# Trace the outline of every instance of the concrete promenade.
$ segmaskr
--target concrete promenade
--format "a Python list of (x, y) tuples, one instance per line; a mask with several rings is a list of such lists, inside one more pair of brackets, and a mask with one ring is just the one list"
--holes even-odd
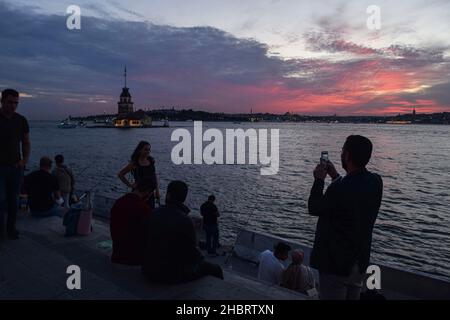
[[(147, 283), (140, 272), (140, 268), (112, 265), (109, 258), (111, 252), (109, 230), (109, 225), (99, 220), (94, 220), (93, 233), (88, 236), (64, 237), (64, 229), (61, 218), (54, 217), (41, 219), (33, 218), (25, 215), (19, 218), (17, 227), (22, 232), (19, 240), (3, 242), (0, 246), (0, 299), (122, 299), (205, 300), (226, 300), (230, 299), (245, 300), (281, 300), (304, 299), (303, 295), (281, 288), (264, 284), (250, 277), (224, 267), (224, 281), (211, 277), (206, 277), (196, 281), (179, 285), (156, 285)], [(69, 265), (78, 265), (81, 269), (81, 290), (69, 290), (65, 284), (69, 275), (66, 271)], [(218, 257), (215, 262), (221, 263), (225, 257)]]

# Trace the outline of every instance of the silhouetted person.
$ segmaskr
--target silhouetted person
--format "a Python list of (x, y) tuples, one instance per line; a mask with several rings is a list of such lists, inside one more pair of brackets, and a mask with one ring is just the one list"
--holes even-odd
[(47, 157), (42, 157), (40, 160), (40, 169), (33, 172), (26, 176), (24, 180), (24, 184), (28, 195), (29, 204), (31, 215), (37, 217), (62, 216), (67, 211), (60, 206), (64, 203), (59, 188), (58, 182), (55, 176), (51, 174), (52, 160)]
[(52, 173), (57, 179), (61, 194), (62, 198), (63, 198), (64, 202), (63, 206), (69, 209), (71, 196), (73, 194), (74, 190), (75, 181), (72, 170), (64, 164), (64, 158), (61, 154), (54, 157), (55, 161), (55, 167)]
[(116, 201), (111, 210), (110, 227), (111, 236), (113, 243), (113, 250), (111, 258), (111, 262), (129, 265), (142, 265), (145, 236), (145, 230), (144, 223), (145, 219), (151, 214), (152, 210), (148, 204), (148, 199), (154, 190), (152, 181), (148, 179), (143, 179), (138, 182), (136, 188), (130, 193), (123, 196)]
[(219, 240), (219, 236), (218, 217), (220, 216), (219, 211), (217, 207), (214, 203), (215, 201), (215, 195), (210, 195), (207, 201), (201, 205), (200, 212), (203, 218), (203, 227), (205, 231), (206, 235), (206, 246), (208, 254), (213, 255), (217, 255), (216, 249), (218, 248)]
[(285, 268), (282, 262), (288, 258), (291, 247), (287, 244), (280, 242), (275, 247), (274, 251), (267, 250), (261, 253), (259, 258), (258, 279), (268, 282), (275, 285), (279, 285), (281, 284), (283, 272)]
[(183, 181), (172, 181), (167, 188), (166, 199), (166, 205), (156, 209), (148, 218), (146, 222), (146, 237), (142, 272), (151, 282), (166, 283), (178, 283), (185, 282), (197, 279), (203, 276), (210, 275), (223, 279), (223, 274), (220, 266), (205, 261), (201, 253), (198, 249), (196, 235), (192, 220), (187, 216), (190, 210), (183, 204), (187, 196), (188, 191), (188, 187)]
[(23, 175), (23, 171), (29, 160), (30, 150), (29, 127), (26, 118), (16, 112), (19, 101), (19, 94), (16, 90), (10, 89), (4, 89), (1, 95), (0, 124), (0, 221), (0, 241), (4, 236), (4, 214), (7, 213), (6, 235), (10, 239), (18, 239), (19, 233), (16, 229), (16, 219), (18, 207), (18, 198), (20, 187), (20, 182)]
[[(383, 185), (381, 177), (368, 171), (366, 167), (371, 157), (373, 147), (371, 141), (363, 136), (351, 135), (346, 140), (342, 150), (341, 158), (342, 166), (347, 173), (346, 177), (340, 177), (334, 166), (331, 162), (318, 164), (314, 171), (315, 179), (308, 202), (309, 214), (319, 216), (313, 250), (310, 259), (310, 265), (318, 270), (320, 274), (320, 293), (321, 299), (359, 299), (365, 273), (369, 264), (373, 229), (381, 205)], [(325, 194), (323, 192), (325, 179), (328, 174), (333, 179)]]
[[(133, 190), (134, 190), (139, 180), (146, 179), (150, 179), (153, 183), (152, 187), (154, 191), (148, 200), (149, 205), (153, 210), (155, 207), (155, 198), (159, 203), (160, 199), (159, 186), (157, 177), (156, 172), (155, 162), (154, 158), (150, 156), (151, 149), (151, 145), (146, 141), (140, 141), (139, 143), (133, 152), (131, 157), (131, 161), (123, 168), (122, 168), (118, 174), (118, 176), (123, 183)], [(131, 172), (134, 179), (134, 183), (130, 182), (126, 177), (126, 175)]]

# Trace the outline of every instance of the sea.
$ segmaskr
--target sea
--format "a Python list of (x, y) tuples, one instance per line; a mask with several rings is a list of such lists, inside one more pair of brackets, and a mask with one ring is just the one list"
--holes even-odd
[(372, 260), (383, 264), (450, 279), (450, 126), (440, 125), (397, 125), (375, 124), (311, 123), (258, 123), (203, 122), (203, 131), (214, 127), (224, 133), (226, 129), (279, 129), (279, 169), (276, 175), (261, 175), (261, 165), (243, 164), (210, 165), (204, 164), (174, 164), (171, 156), (172, 150), (178, 142), (170, 140), (175, 129), (186, 129), (193, 134), (194, 122), (171, 122), (169, 128), (123, 129), (103, 128), (91, 128), (59, 129), (55, 121), (30, 121), (32, 149), (29, 170), (36, 170), (40, 156), (53, 156), (63, 153), (67, 164), (74, 171), (77, 191), (92, 190), (95, 195), (114, 199), (129, 191), (116, 176), (120, 169), (127, 164), (134, 149), (140, 140), (151, 142), (151, 154), (155, 159), (162, 197), (169, 182), (173, 180), (183, 180), (190, 186), (187, 202), (192, 214), (198, 214), (200, 205), (213, 193), (220, 211), (220, 240), (222, 244), (232, 245), (240, 228), (247, 228), (293, 240), (308, 246), (313, 244), (317, 218), (309, 215), (307, 211), (307, 201), (313, 181), (313, 170), (319, 160), (322, 151), (329, 151), (329, 157), (342, 175), (346, 172), (340, 167), (340, 153), (346, 137), (352, 134), (360, 134), (370, 138), (374, 145), (374, 151), (368, 169), (381, 175), (384, 182), (383, 201), (373, 233)]

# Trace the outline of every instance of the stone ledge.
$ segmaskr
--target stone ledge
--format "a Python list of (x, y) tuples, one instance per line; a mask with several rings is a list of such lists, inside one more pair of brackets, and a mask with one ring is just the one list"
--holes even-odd
[[(40, 219), (24, 217), (18, 221), (18, 229), (22, 232), (19, 240), (5, 242), (0, 252), (0, 299), (126, 299), (199, 300), (265, 300), (304, 299), (301, 295), (286, 290), (282, 288), (268, 286), (248, 277), (243, 276), (228, 270), (224, 270), (225, 280), (208, 277), (180, 285), (156, 285), (147, 283), (140, 272), (140, 268), (114, 265), (109, 260), (110, 249), (99, 248), (99, 243), (109, 239), (109, 225), (99, 221), (94, 221), (94, 233), (85, 237), (65, 237), (61, 219), (56, 217)], [(66, 285), (66, 268), (73, 264), (80, 266), (82, 274), (82, 290), (67, 290)]]

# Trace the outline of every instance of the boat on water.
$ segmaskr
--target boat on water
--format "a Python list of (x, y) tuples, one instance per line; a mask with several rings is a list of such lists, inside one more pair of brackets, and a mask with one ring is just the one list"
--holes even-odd
[(94, 123), (97, 124), (112, 125), (112, 120), (109, 118), (96, 118), (95, 120), (94, 118)]
[[(89, 128), (105, 128), (126, 130), (131, 129), (138, 129), (161, 128), (166, 128), (170, 127), (169, 119), (160, 119), (156, 125), (152, 123), (151, 118), (146, 121), (141, 121), (137, 118), (141, 115), (141, 111), (139, 111), (132, 114), (132, 115), (128, 114), (125, 118), (119, 117), (112, 119), (96, 120), (93, 125), (88, 125), (84, 127)], [(162, 122), (162, 124), (159, 123)]]
[(410, 121), (401, 121), (393, 120), (391, 121), (386, 121), (386, 124), (402, 125), (406, 125), (411, 124), (413, 123)]
[(65, 120), (64, 120), (59, 123), (57, 127), (61, 129), (72, 129), (77, 127), (77, 124), (71, 122), (70, 118), (69, 118)]

